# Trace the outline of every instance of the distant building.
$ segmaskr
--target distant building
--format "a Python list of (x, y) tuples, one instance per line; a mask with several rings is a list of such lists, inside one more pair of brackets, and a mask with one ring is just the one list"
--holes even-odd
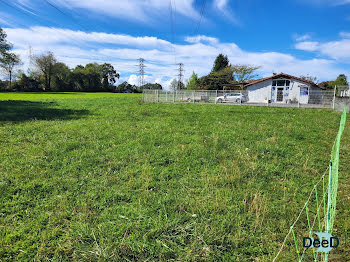
[(350, 87), (348, 86), (346, 87), (345, 87), (341, 90), (340, 91), (340, 95), (339, 93), (340, 97), (350, 97)]
[(250, 81), (248, 82), (230, 85), (227, 86), (226, 89), (241, 89), (246, 90), (246, 94), (248, 98), (250, 103), (264, 103), (268, 102), (275, 103), (289, 103), (298, 102), (301, 104), (308, 104), (311, 100), (314, 101), (320, 99), (321, 91), (320, 93), (321, 88), (314, 83), (314, 82), (283, 73), (279, 73), (268, 77)]

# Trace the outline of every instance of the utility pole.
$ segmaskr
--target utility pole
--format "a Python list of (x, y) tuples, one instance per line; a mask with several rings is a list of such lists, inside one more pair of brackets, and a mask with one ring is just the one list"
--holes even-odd
[(180, 67), (176, 70), (178, 70), (178, 76), (177, 74), (178, 78), (177, 89), (179, 90), (181, 87), (181, 83), (183, 83), (184, 71), (185, 71), (184, 69), (184, 65), (185, 64), (181, 63), (176, 64)]
[(139, 64), (138, 67), (139, 65), (139, 70), (138, 72), (139, 76), (139, 80), (138, 85), (140, 89), (144, 84), (144, 77), (145, 73), (144, 68), (146, 67), (144, 63), (145, 61), (145, 59), (141, 58), (138, 59)]

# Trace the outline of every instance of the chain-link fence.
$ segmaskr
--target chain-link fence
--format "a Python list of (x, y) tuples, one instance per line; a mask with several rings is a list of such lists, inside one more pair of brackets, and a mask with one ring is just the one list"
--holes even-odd
[(147, 89), (143, 90), (143, 102), (170, 103), (200, 103), (223, 104), (249, 105), (262, 106), (293, 107), (329, 108), (334, 108), (334, 104), (336, 96), (334, 90), (310, 89), (305, 90), (302, 90), (292, 97), (286, 92), (283, 93), (278, 90), (268, 90), (261, 92), (257, 92), (253, 93), (248, 90), (239, 90), (235, 91), (229, 90), (179, 90), (171, 92), (172, 91), (158, 90), (151, 90)]

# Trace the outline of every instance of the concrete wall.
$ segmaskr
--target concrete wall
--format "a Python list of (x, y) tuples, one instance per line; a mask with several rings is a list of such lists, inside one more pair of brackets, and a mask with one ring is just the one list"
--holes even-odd
[(335, 110), (338, 111), (342, 112), (344, 110), (344, 106), (348, 107), (347, 108), (347, 112), (350, 113), (350, 97), (336, 97), (335, 102)]

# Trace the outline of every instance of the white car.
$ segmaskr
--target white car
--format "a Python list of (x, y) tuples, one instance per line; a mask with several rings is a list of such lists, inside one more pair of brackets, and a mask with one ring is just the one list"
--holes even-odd
[(231, 102), (237, 102), (235, 103), (245, 102), (247, 101), (247, 97), (243, 94), (239, 93), (228, 93), (223, 96), (220, 96), (216, 98), (216, 102), (218, 103)]

